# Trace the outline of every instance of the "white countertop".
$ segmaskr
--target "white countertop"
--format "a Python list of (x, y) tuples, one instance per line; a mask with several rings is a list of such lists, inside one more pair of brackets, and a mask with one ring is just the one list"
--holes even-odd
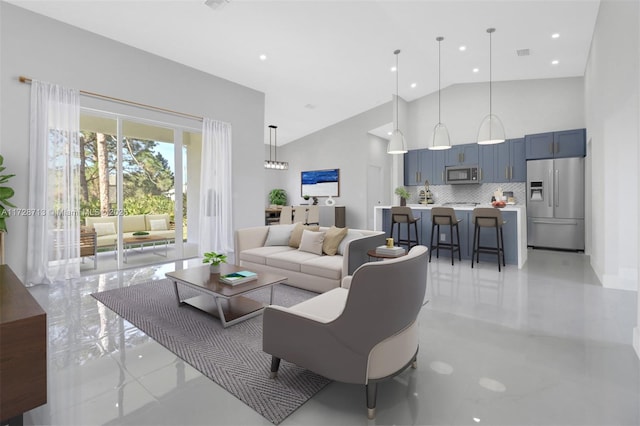
[[(485, 204), (480, 204), (475, 206), (467, 205), (455, 205), (433, 204), (426, 205), (420, 204), (407, 204), (407, 207), (418, 210), (429, 210), (434, 207), (451, 207), (455, 210), (470, 211), (477, 207), (493, 207), (489, 202)], [(499, 210), (508, 211), (512, 211), (523, 212), (526, 207), (524, 204), (515, 204), (511, 205), (507, 205)], [(393, 206), (375, 206), (374, 209), (389, 209)]]

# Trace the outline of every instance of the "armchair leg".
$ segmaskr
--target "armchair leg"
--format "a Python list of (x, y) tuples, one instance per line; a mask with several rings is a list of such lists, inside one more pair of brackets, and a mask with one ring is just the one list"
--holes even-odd
[(277, 377), (277, 373), (279, 369), (281, 359), (274, 356), (272, 356), (271, 367), (270, 377), (271, 379), (275, 379)]
[(368, 419), (372, 420), (375, 419), (376, 413), (376, 409), (377, 387), (377, 383), (371, 382), (366, 385), (367, 409)]

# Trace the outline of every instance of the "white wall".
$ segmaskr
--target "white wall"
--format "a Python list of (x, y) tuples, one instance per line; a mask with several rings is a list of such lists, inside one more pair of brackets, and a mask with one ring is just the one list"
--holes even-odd
[[(26, 207), (28, 198), (29, 130), (29, 107), (30, 85), (19, 83), (18, 76), (22, 75), (71, 87), (211, 118), (231, 123), (233, 127), (233, 156), (234, 228), (264, 224), (262, 196), (264, 192), (263, 146), (264, 124), (264, 94), (259, 92), (62, 23), (0, 1), (0, 72), (2, 97), (0, 108), (2, 152), (9, 172), (18, 174), (12, 182), (16, 192), (13, 202), (20, 207)], [(27, 220), (23, 217), (13, 217), (8, 220), (7, 251), (7, 262), (20, 278), (24, 278), (26, 271), (26, 250)], [(81, 105), (144, 117), (180, 123), (186, 122), (175, 117), (82, 97)], [(189, 121), (190, 126), (201, 127), (200, 123)]]
[[(503, 122), (507, 138), (517, 138), (529, 134), (585, 127), (583, 85), (583, 77), (569, 78), (494, 82), (492, 91), (493, 99), (493, 112), (498, 115)], [(454, 84), (442, 90), (441, 99), (441, 120), (448, 128), (453, 145), (476, 142), (479, 125), (482, 120), (489, 112), (489, 98), (488, 83)], [(410, 103), (408, 137), (410, 149), (426, 148), (431, 142), (432, 132), (438, 121), (438, 96), (437, 92), (416, 100)]]
[[(368, 131), (391, 121), (392, 113), (391, 102), (385, 104), (285, 145), (278, 149), (278, 160), (289, 161), (289, 171), (273, 171), (267, 177), (266, 194), (273, 187), (283, 187), (288, 193), (288, 204), (299, 204), (303, 202), (300, 192), (300, 172), (306, 170), (340, 168), (340, 197), (334, 198), (337, 205), (346, 205), (346, 226), (352, 228), (366, 228), (367, 206), (367, 170), (372, 142)], [(324, 203), (325, 198), (320, 198), (320, 204)]]
[(591, 160), (591, 187), (587, 189), (591, 194), (592, 226), (592, 241), (591, 262), (594, 270), (605, 287), (638, 290), (638, 260), (638, 148), (639, 138), (638, 115), (638, 81), (639, 67), (638, 2), (605, 0), (601, 2), (585, 74), (585, 106), (588, 132), (586, 137), (590, 140)]
[[(341, 198), (336, 201), (347, 206), (347, 226), (352, 227), (366, 227), (368, 214), (366, 200), (367, 188), (366, 175), (371, 153), (371, 144), (366, 142), (366, 132), (393, 120), (393, 103), (383, 105), (288, 144), (278, 150), (278, 159), (290, 162), (290, 172), (278, 172), (278, 181), (268, 177), (268, 187), (283, 186), (295, 196), (288, 201), (292, 204), (299, 203), (300, 170), (341, 167)], [(557, 79), (513, 81), (493, 83), (494, 110), (504, 121), (508, 138), (521, 137), (525, 134), (585, 127), (583, 77)], [(469, 143), (475, 141), (479, 124), (488, 111), (488, 84), (473, 84), (452, 85), (442, 91), (442, 119), (449, 129), (453, 144)], [(432, 129), (437, 122), (437, 92), (408, 103), (400, 99), (400, 127), (404, 132), (409, 149), (426, 148), (430, 142)], [(389, 180), (388, 202), (398, 202), (391, 195), (394, 188), (403, 184), (403, 165), (402, 156), (388, 156), (385, 173)]]

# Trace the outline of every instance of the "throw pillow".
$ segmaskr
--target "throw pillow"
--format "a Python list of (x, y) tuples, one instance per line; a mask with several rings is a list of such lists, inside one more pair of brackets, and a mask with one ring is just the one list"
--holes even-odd
[(303, 231), (306, 230), (315, 231), (315, 232), (319, 231), (319, 226), (315, 225), (311, 226), (312, 225), (304, 225), (301, 223), (296, 223), (293, 228), (289, 242), (289, 246), (295, 248), (299, 248)]
[(340, 228), (333, 226), (326, 231), (322, 249), (325, 254), (330, 255), (336, 255), (337, 253), (339, 244), (348, 233), (348, 228)]
[(319, 255), (322, 255), (323, 242), (325, 237), (325, 232), (316, 232), (304, 229), (302, 235), (299, 250)]
[(289, 224), (285, 225), (273, 225), (269, 227), (267, 238), (264, 246), (288, 246), (294, 226), (293, 224)]
[(116, 232), (114, 224), (110, 222), (106, 223), (94, 223), (93, 225), (97, 236), (109, 235), (116, 234)]
[(338, 247), (337, 254), (344, 255), (346, 250), (346, 247), (349, 241), (360, 238), (364, 236), (362, 233), (356, 231), (350, 230), (349, 230), (346, 236), (343, 238)]
[(165, 220), (163, 219), (155, 219), (149, 221), (150, 225), (150, 230), (152, 231), (156, 231), (167, 230), (167, 225)]

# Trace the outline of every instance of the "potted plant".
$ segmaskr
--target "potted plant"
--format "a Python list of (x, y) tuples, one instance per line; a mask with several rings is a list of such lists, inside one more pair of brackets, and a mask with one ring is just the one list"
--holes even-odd
[[(7, 232), (7, 228), (5, 220), (9, 217), (8, 207), (14, 207), (16, 206), (7, 200), (15, 195), (15, 191), (10, 187), (5, 185), (11, 178), (15, 176), (14, 174), (0, 174), (0, 264), (4, 264), (4, 233)], [(4, 159), (2, 155), (0, 155), (0, 173), (4, 171), (5, 167), (3, 165)]]
[(406, 200), (410, 197), (410, 193), (403, 187), (397, 187), (395, 190), (395, 194), (399, 196), (400, 196), (400, 205), (402, 206), (406, 206)]
[(287, 195), (285, 190), (283, 189), (272, 189), (269, 194), (269, 198), (270, 204), (274, 205), (278, 205), (282, 206), (286, 205), (287, 201)]
[(213, 252), (205, 252), (203, 257), (202, 263), (210, 263), (210, 273), (220, 273), (220, 263), (226, 263), (227, 255), (219, 253)]
[[(5, 174), (0, 176), (0, 232), (7, 232), (7, 229), (5, 220), (9, 215), (7, 208), (10, 207), (14, 207), (16, 206), (7, 200), (12, 197), (16, 194), (12, 188), (4, 185), (11, 178), (15, 176), (14, 174)], [(3, 165), (4, 159), (2, 155), (0, 155), (0, 173), (6, 169)]]

